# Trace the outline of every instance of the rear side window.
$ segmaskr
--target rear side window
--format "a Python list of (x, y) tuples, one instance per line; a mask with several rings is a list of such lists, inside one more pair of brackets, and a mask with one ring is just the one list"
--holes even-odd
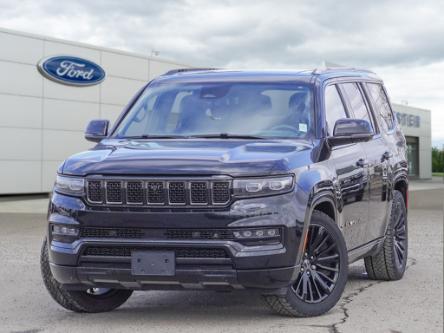
[(325, 110), (328, 135), (332, 136), (335, 124), (338, 119), (348, 118), (347, 114), (340, 96), (337, 89), (336, 85), (328, 85), (325, 90)]
[(349, 102), (352, 111), (356, 119), (360, 119), (367, 120), (370, 124), (374, 132), (374, 127), (372, 119), (368, 109), (363, 98), (363, 96), (357, 84), (355, 83), (345, 83), (340, 85), (343, 90), (345, 95)]
[(394, 118), (393, 113), (390, 107), (387, 96), (382, 86), (382, 85), (374, 83), (367, 83), (367, 87), (371, 97), (373, 103), (375, 113), (380, 115), (381, 119), (381, 127), (386, 131), (391, 131), (394, 127)]

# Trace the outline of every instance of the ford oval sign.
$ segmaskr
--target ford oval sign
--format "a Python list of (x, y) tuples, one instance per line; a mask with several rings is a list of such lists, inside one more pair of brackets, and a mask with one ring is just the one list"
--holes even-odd
[(89, 60), (71, 56), (54, 56), (41, 60), (38, 65), (38, 68), (42, 75), (49, 79), (59, 83), (75, 86), (89, 86), (98, 84), (104, 80), (105, 76), (105, 71), (100, 66)]

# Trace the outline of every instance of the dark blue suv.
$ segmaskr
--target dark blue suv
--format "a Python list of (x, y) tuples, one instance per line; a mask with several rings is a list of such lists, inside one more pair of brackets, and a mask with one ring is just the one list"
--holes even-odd
[(41, 267), (45, 284), (52, 297), (65, 308), (79, 312), (99, 312), (112, 310), (125, 302), (134, 290), (173, 289), (248, 290), (261, 292), (271, 308), (284, 315), (309, 316), (322, 314), (334, 306), (340, 298), (346, 283), (349, 263), (363, 258), (370, 279), (395, 280), (403, 276), (407, 258), (407, 167), (404, 138), (399, 129), (381, 80), (373, 73), (363, 70), (326, 68), (312, 71), (245, 71), (200, 69), (171, 71), (148, 83), (129, 104), (110, 131), (106, 120), (91, 120), (84, 137), (98, 144), (90, 150), (71, 156), (60, 166), (48, 211), (48, 228), (41, 255)]

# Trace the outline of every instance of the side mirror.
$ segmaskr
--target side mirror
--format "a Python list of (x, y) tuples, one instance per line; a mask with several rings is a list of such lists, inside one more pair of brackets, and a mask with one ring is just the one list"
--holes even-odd
[(86, 129), (85, 134), (85, 139), (89, 141), (98, 142), (100, 141), (108, 135), (109, 121), (107, 120), (93, 120), (91, 121), (90, 121)]
[(359, 119), (355, 119), (347, 118), (337, 120), (334, 127), (333, 136), (328, 138), (328, 142), (330, 146), (335, 146), (348, 144), (358, 142), (365, 142), (370, 140), (374, 136), (373, 130), (369, 122), (365, 120)]

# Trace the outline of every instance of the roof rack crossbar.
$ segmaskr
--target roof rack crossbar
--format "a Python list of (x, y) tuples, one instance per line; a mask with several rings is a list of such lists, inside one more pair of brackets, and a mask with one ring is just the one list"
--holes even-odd
[(171, 75), (179, 73), (187, 72), (202, 71), (217, 70), (217, 68), (180, 68), (178, 69), (173, 69), (168, 71), (164, 74), (162, 75)]

